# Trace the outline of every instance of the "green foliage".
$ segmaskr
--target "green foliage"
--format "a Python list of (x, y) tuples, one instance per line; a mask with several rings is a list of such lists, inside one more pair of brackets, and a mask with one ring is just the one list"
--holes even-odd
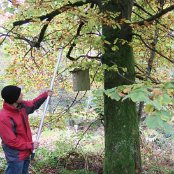
[[(159, 129), (163, 130), (166, 134), (168, 133), (170, 133), (168, 134), (173, 133), (173, 131), (172, 126), (167, 123), (167, 121), (163, 120), (161, 114), (159, 115), (155, 114), (157, 115), (149, 116), (146, 118), (146, 123), (149, 128), (154, 129)], [(165, 116), (166, 118), (166, 115)]]
[(105, 94), (112, 99), (118, 101), (121, 99), (120, 95), (116, 92), (116, 88), (110, 88), (112, 89), (104, 90), (104, 92)]
[(143, 87), (134, 88), (130, 93), (126, 95), (123, 99), (124, 100), (128, 98), (129, 98), (134, 102), (139, 102), (143, 101), (147, 103), (150, 101), (149, 96), (150, 96), (150, 92), (148, 91), (148, 87), (146, 86), (147, 87), (141, 86)]
[(6, 162), (4, 158), (0, 157), (0, 172), (5, 170), (6, 166)]
[(35, 155), (39, 156), (40, 159), (43, 159), (39, 161), (35, 166), (37, 168), (41, 168), (46, 165), (53, 167), (57, 165), (57, 160), (56, 160), (58, 156), (57, 155), (56, 153), (48, 150), (49, 149), (43, 148), (39, 148), (41, 149), (37, 150), (37, 154)]
[(160, 129), (164, 131), (166, 133), (173, 133), (173, 130), (171, 125), (170, 125), (173, 112), (170, 108), (173, 106), (174, 102), (173, 95), (174, 83), (172, 82), (168, 82), (160, 85), (153, 85), (149, 83), (143, 84), (137, 84), (122, 86), (120, 86), (116, 88), (112, 88), (104, 91), (105, 94), (112, 99), (119, 101), (119, 100), (123, 101), (127, 99), (130, 99), (135, 102), (144, 102), (145, 104), (145, 113), (149, 115), (146, 119), (146, 123), (149, 128), (156, 129)]
[(97, 89), (99, 90), (94, 90), (93, 92), (92, 107), (94, 108), (95, 112), (99, 114), (100, 115), (104, 115), (104, 101), (103, 94), (104, 90), (102, 89)]
[(43, 168), (48, 167), (54, 168), (58, 167), (59, 168), (63, 168), (63, 164), (59, 163), (59, 158), (64, 158), (67, 154), (72, 148), (72, 144), (70, 144), (65, 142), (59, 141), (61, 142), (57, 142), (56, 147), (54, 150), (50, 150), (51, 146), (50, 148), (40, 148), (37, 150), (36, 157), (37, 163), (35, 163), (31, 166), (33, 167), (35, 171), (41, 171)]

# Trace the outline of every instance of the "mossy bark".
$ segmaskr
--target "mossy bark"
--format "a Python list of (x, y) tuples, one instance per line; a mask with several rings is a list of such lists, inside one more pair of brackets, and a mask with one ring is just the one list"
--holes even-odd
[[(140, 149), (139, 136), (139, 126), (137, 112), (135, 103), (128, 99), (124, 101), (115, 101), (108, 97), (104, 95), (104, 110), (105, 132), (105, 155), (104, 174), (133, 174), (140, 173), (141, 167)], [(121, 29), (115, 29), (111, 27), (104, 25), (103, 24), (102, 33), (105, 37), (105, 39), (111, 43), (110, 45), (104, 45), (105, 53), (102, 57), (102, 63), (109, 65), (107, 66), (117, 65), (119, 71), (105, 71), (104, 76), (104, 88), (107, 89), (122, 85), (128, 85), (134, 83), (135, 77), (134, 63), (133, 54), (133, 50), (130, 44), (132, 37), (132, 31), (130, 26), (126, 23), (122, 23)], [(116, 13), (119, 12), (119, 16), (115, 18), (115, 21), (119, 23), (122, 18), (130, 19), (133, 1), (129, 0), (104, 0), (100, 7), (103, 12), (108, 11)], [(116, 44), (119, 49), (113, 52), (112, 47), (116, 38), (120, 38), (119, 39)], [(121, 41), (122, 39), (128, 41), (124, 45)]]

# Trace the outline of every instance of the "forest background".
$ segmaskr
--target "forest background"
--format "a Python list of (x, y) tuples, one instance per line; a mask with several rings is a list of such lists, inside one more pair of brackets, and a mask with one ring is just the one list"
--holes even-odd
[[(37, 95), (40, 91), (49, 86), (60, 47), (64, 46), (63, 57), (54, 86), (54, 92), (43, 129), (41, 148), (37, 152), (36, 162), (32, 163), (30, 170), (31, 173), (108, 173), (126, 173), (130, 174), (139, 173), (174, 173), (173, 144), (173, 72), (174, 33), (173, 18), (174, 1), (170, 0), (150, 1), (146, 0), (140, 1), (115, 1), (111, 0), (101, 1), (75, 1), (64, 1), (56, 0), (52, 1), (36, 0), (20, 1), (12, 0), (0, 2), (1, 8), (0, 13), (3, 19), (0, 29), (1, 61), (1, 88), (6, 84), (12, 83), (21, 86), (26, 93), (26, 98), (30, 99)], [(91, 90), (82, 92), (72, 92), (72, 84), (71, 71), (78, 68), (83, 70), (90, 69)], [(39, 123), (42, 110), (40, 110), (31, 117), (31, 122), (34, 134), (36, 134)], [(3, 155), (0, 164), (3, 172), (5, 166)]]

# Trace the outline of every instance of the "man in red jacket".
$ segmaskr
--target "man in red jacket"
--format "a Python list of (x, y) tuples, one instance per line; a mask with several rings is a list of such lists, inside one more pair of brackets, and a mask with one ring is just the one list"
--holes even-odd
[(33, 142), (29, 123), (28, 118), (28, 114), (32, 113), (42, 105), (46, 99), (49, 94), (49, 96), (53, 95), (51, 90), (47, 90), (47, 91), (41, 94), (36, 98), (34, 100), (28, 101), (24, 101), (23, 99), (23, 95), (21, 92), (21, 88), (18, 87), (13, 85), (9, 85), (5, 87), (1, 90), (1, 95), (4, 100), (3, 107), (1, 111), (0, 112), (0, 136), (2, 140), (2, 147), (4, 151), (7, 162), (7, 165), (6, 174), (28, 174), (28, 170), (30, 161), (30, 155), (34, 149), (37, 149), (39, 145), (39, 142)]

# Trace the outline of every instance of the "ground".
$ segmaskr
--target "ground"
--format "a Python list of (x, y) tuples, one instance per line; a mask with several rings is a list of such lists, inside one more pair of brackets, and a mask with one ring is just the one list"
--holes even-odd
[[(46, 130), (41, 134), (40, 141), (40, 148), (36, 152), (35, 160), (31, 162), (30, 169), (30, 174), (85, 174), (88, 170), (88, 174), (102, 174), (103, 170), (102, 165), (103, 165), (104, 147), (104, 141), (103, 137), (104, 135), (103, 128), (101, 125), (100, 127), (94, 128), (88, 132), (84, 134), (85, 130), (77, 130), (72, 127), (68, 127), (62, 131), (62, 129)], [(153, 131), (146, 130), (141, 136), (141, 145), (143, 169), (142, 174), (174, 174), (174, 154), (173, 148), (174, 140), (169, 137), (164, 137), (162, 142), (162, 137), (149, 137), (150, 132), (154, 135)], [(3, 154), (1, 150), (0, 156), (3, 161)], [(0, 174), (4, 174), (1, 170)]]

